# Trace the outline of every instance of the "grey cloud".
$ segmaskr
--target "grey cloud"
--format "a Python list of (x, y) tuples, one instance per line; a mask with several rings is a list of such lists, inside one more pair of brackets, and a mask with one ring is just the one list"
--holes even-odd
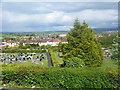
[[(105, 9), (118, 9), (118, 4), (117, 3), (109, 2), (108, 3), (104, 2), (89, 2), (85, 3), (87, 2), (80, 3), (76, 2), (72, 3), (71, 2), (67, 3), (52, 3), (53, 6), (49, 8), (51, 8), (57, 10), (66, 12), (67, 13), (76, 12), (80, 12), (81, 10), (90, 9), (100, 10)], [(55, 5), (57, 6), (54, 6)]]
[[(3, 23), (3, 31), (39, 31), (58, 30), (67, 30), (69, 29), (64, 26), (72, 26), (73, 23), (75, 18), (78, 17), (81, 21), (85, 19), (89, 24), (92, 27), (100, 27), (104, 28), (111, 27), (109, 28), (117, 27), (117, 24), (113, 24), (118, 22), (117, 21), (115, 17), (117, 17), (117, 12), (118, 6), (117, 8), (117, 3), (112, 2), (102, 3), (75, 3), (77, 2), (73, 3), (67, 2), (68, 3), (63, 2), (59, 3), (55, 2), (49, 3), (29, 3), (31, 2), (17, 3), (13, 2), (11, 3), (3, 3), (3, 7), (2, 8), (3, 12), (9, 12), (9, 13), (11, 16), (3, 14), (2, 25)], [(12, 22), (8, 21), (10, 20), (14, 21)], [(99, 17), (98, 15), (99, 13)], [(17, 16), (19, 17), (16, 17)]]
[[(92, 3), (94, 2), (86, 2), (80, 3), (76, 2), (70, 3), (72, 2), (58, 2), (60, 3), (56, 2), (47, 3), (43, 3), (39, 2), (41, 3), (31, 2), (24, 2), (22, 3), (14, 2), (12, 3), (3, 3), (3, 10), (7, 10), (12, 12), (23, 13), (27, 13), (31, 14), (38, 13), (43, 13), (41, 14), (46, 13), (51, 13), (53, 11), (61, 11), (69, 13), (70, 12), (78, 12), (85, 9), (116, 9), (118, 8), (118, 4), (114, 2), (98, 2), (100, 3), (96, 2)], [(41, 7), (47, 8), (47, 10), (42, 9), (40, 10), (35, 10), (35, 8), (38, 8)]]
[(28, 2), (20, 2), (22, 3), (18, 2), (14, 2), (10, 3), (12, 2), (6, 2), (8, 3), (3, 3), (2, 6), (3, 12), (5, 10), (6, 11), (19, 13), (23, 13), (26, 14), (24, 13), (29, 14), (37, 14), (42, 13), (42, 14), (46, 13), (50, 13), (52, 11), (48, 10), (36, 10), (34, 9), (41, 6), (45, 7), (47, 6), (43, 4), (45, 3)]

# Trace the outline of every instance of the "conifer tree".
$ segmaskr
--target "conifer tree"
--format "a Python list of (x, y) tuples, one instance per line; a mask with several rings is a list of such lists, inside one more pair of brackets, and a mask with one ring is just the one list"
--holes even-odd
[(94, 35), (94, 34), (93, 30), (88, 26), (88, 24), (84, 21), (81, 25), (78, 19), (76, 19), (74, 23), (73, 28), (68, 32), (67, 37), (68, 44), (65, 44), (63, 45), (61, 50), (62, 50), (64, 58), (64, 65), (68, 67), (77, 67), (81, 66), (80, 67), (84, 65), (89, 66), (100, 66), (102, 64), (103, 60), (103, 53), (100, 45), (96, 39)]

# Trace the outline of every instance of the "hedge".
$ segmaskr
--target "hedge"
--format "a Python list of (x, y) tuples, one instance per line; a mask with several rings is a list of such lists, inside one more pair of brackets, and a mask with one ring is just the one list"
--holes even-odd
[(0, 52), (5, 53), (24, 53), (22, 52), (27, 53), (34, 53), (32, 52), (36, 53), (41, 52), (41, 53), (45, 53), (47, 51), (45, 50), (29, 50), (21, 49), (15, 50), (11, 50), (7, 49), (9, 50), (5, 49), (7, 50), (0, 50)]
[(34, 86), (36, 88), (85, 88), (83, 89), (90, 88), (117, 88), (119, 87), (118, 78), (118, 73), (115, 72), (117, 71), (103, 71), (99, 69), (91, 68), (93, 69), (89, 69), (71, 68), (47, 68), (43, 70), (40, 70), (40, 68), (36, 68), (39, 70), (29, 69), (25, 68), (27, 67), (23, 67), (20, 69), (13, 70), (9, 70), (7, 69), (2, 71), (2, 76), (3, 80), (2, 84), (3, 86), (6, 85), (5, 87), (10, 88), (10, 87), (15, 88), (20, 88), (18, 87), (26, 88), (30, 88)]

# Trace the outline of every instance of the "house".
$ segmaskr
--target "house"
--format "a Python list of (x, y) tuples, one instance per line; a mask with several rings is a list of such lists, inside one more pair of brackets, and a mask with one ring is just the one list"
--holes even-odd
[(24, 47), (26, 44), (39, 44), (39, 41), (35, 40), (22, 40), (19, 42), (23, 44)]
[[(53, 46), (58, 46), (59, 43), (61, 43), (63, 42), (59, 39), (55, 38), (55, 39), (48, 40), (50, 39), (46, 40), (48, 39), (40, 40), (23, 40), (19, 42), (23, 43), (23, 45), (30, 44), (38, 44), (40, 46), (46, 45), (44, 46), (48, 45)], [(64, 42), (62, 43), (66, 43), (68, 42)]]
[(58, 44), (62, 42), (61, 40), (56, 38), (57, 39), (53, 39), (48, 42), (49, 45), (54, 46), (58, 46)]
[(60, 34), (59, 37), (66, 37), (66, 34)]
[(3, 48), (7, 46), (9, 47), (13, 47), (19, 45), (19, 42), (11, 41), (5, 41), (0, 43), (0, 48)]
[(41, 46), (46, 45), (44, 46), (48, 45), (48, 42), (46, 41), (41, 41), (40, 43), (39, 41), (39, 46)]

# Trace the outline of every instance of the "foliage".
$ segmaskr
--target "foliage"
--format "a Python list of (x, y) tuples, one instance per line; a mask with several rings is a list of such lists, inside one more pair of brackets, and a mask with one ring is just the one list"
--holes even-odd
[(120, 48), (120, 44), (119, 46), (120, 40), (120, 31), (117, 36), (113, 39), (112, 49), (113, 53), (112, 58), (118, 60), (120, 59), (120, 50), (119, 52)]
[(110, 54), (111, 52), (111, 58), (115, 60), (118, 60), (120, 57), (119, 58), (120, 54), (119, 50), (120, 46), (119, 44), (120, 42), (120, 32), (116, 33), (108, 34), (107, 33), (102, 35), (104, 36), (102, 37), (101, 37), (98, 39), (102, 46), (103, 47), (107, 49), (107, 51), (108, 49)]
[(43, 50), (32, 50), (20, 49), (11, 49), (13, 50), (9, 49), (4, 49), (6, 50), (0, 50), (0, 52), (5, 53), (29, 53), (27, 52), (34, 53), (32, 52), (36, 53), (39, 52), (44, 53), (47, 51)]
[[(8, 88), (16, 88), (20, 87), (25, 88), (30, 88), (34, 86), (36, 88), (117, 88), (119, 87), (118, 78), (118, 73), (114, 71), (110, 70), (104, 71), (102, 69), (98, 68), (43, 68), (39, 66), (34, 66), (20, 67), (9, 70), (10, 69), (5, 66), (3, 66), (2, 76), (3, 80), (2, 85), (3, 85)], [(3, 68), (6, 67), (6, 69)]]
[(27, 44), (23, 45), (23, 43), (20, 43), (19, 45), (19, 49), (23, 49), (34, 48), (38, 48), (39, 46), (39, 44)]
[(70, 57), (72, 58), (68, 58), (68, 61), (67, 59), (65, 63), (67, 67), (83, 67), (85, 65), (83, 61), (84, 60), (79, 59), (81, 58), (75, 57)]
[(74, 57), (80, 58), (79, 59), (79, 60), (77, 58), (75, 62), (78, 62), (78, 64), (80, 59), (80, 61), (80, 63), (82, 59), (83, 61), (86, 66), (100, 66), (102, 64), (103, 60), (103, 52), (102, 52), (100, 44), (98, 42), (94, 36), (94, 33), (92, 29), (88, 27), (88, 26), (85, 22), (85, 20), (82, 25), (80, 23), (78, 19), (76, 21), (75, 19), (74, 28), (72, 28), (70, 32), (68, 32), (67, 36), (68, 44), (64, 44), (59, 46), (63, 53), (64, 57), (64, 65), (67, 66), (68, 66), (66, 62), (73, 63), (74, 63), (73, 59), (68, 59)]
[(113, 39), (116, 38), (117, 35), (115, 34), (113, 34), (109, 36), (109, 34), (103, 34), (103, 37), (101, 37), (98, 39), (102, 46), (102, 47), (107, 48), (111, 48), (111, 47), (113, 43)]

